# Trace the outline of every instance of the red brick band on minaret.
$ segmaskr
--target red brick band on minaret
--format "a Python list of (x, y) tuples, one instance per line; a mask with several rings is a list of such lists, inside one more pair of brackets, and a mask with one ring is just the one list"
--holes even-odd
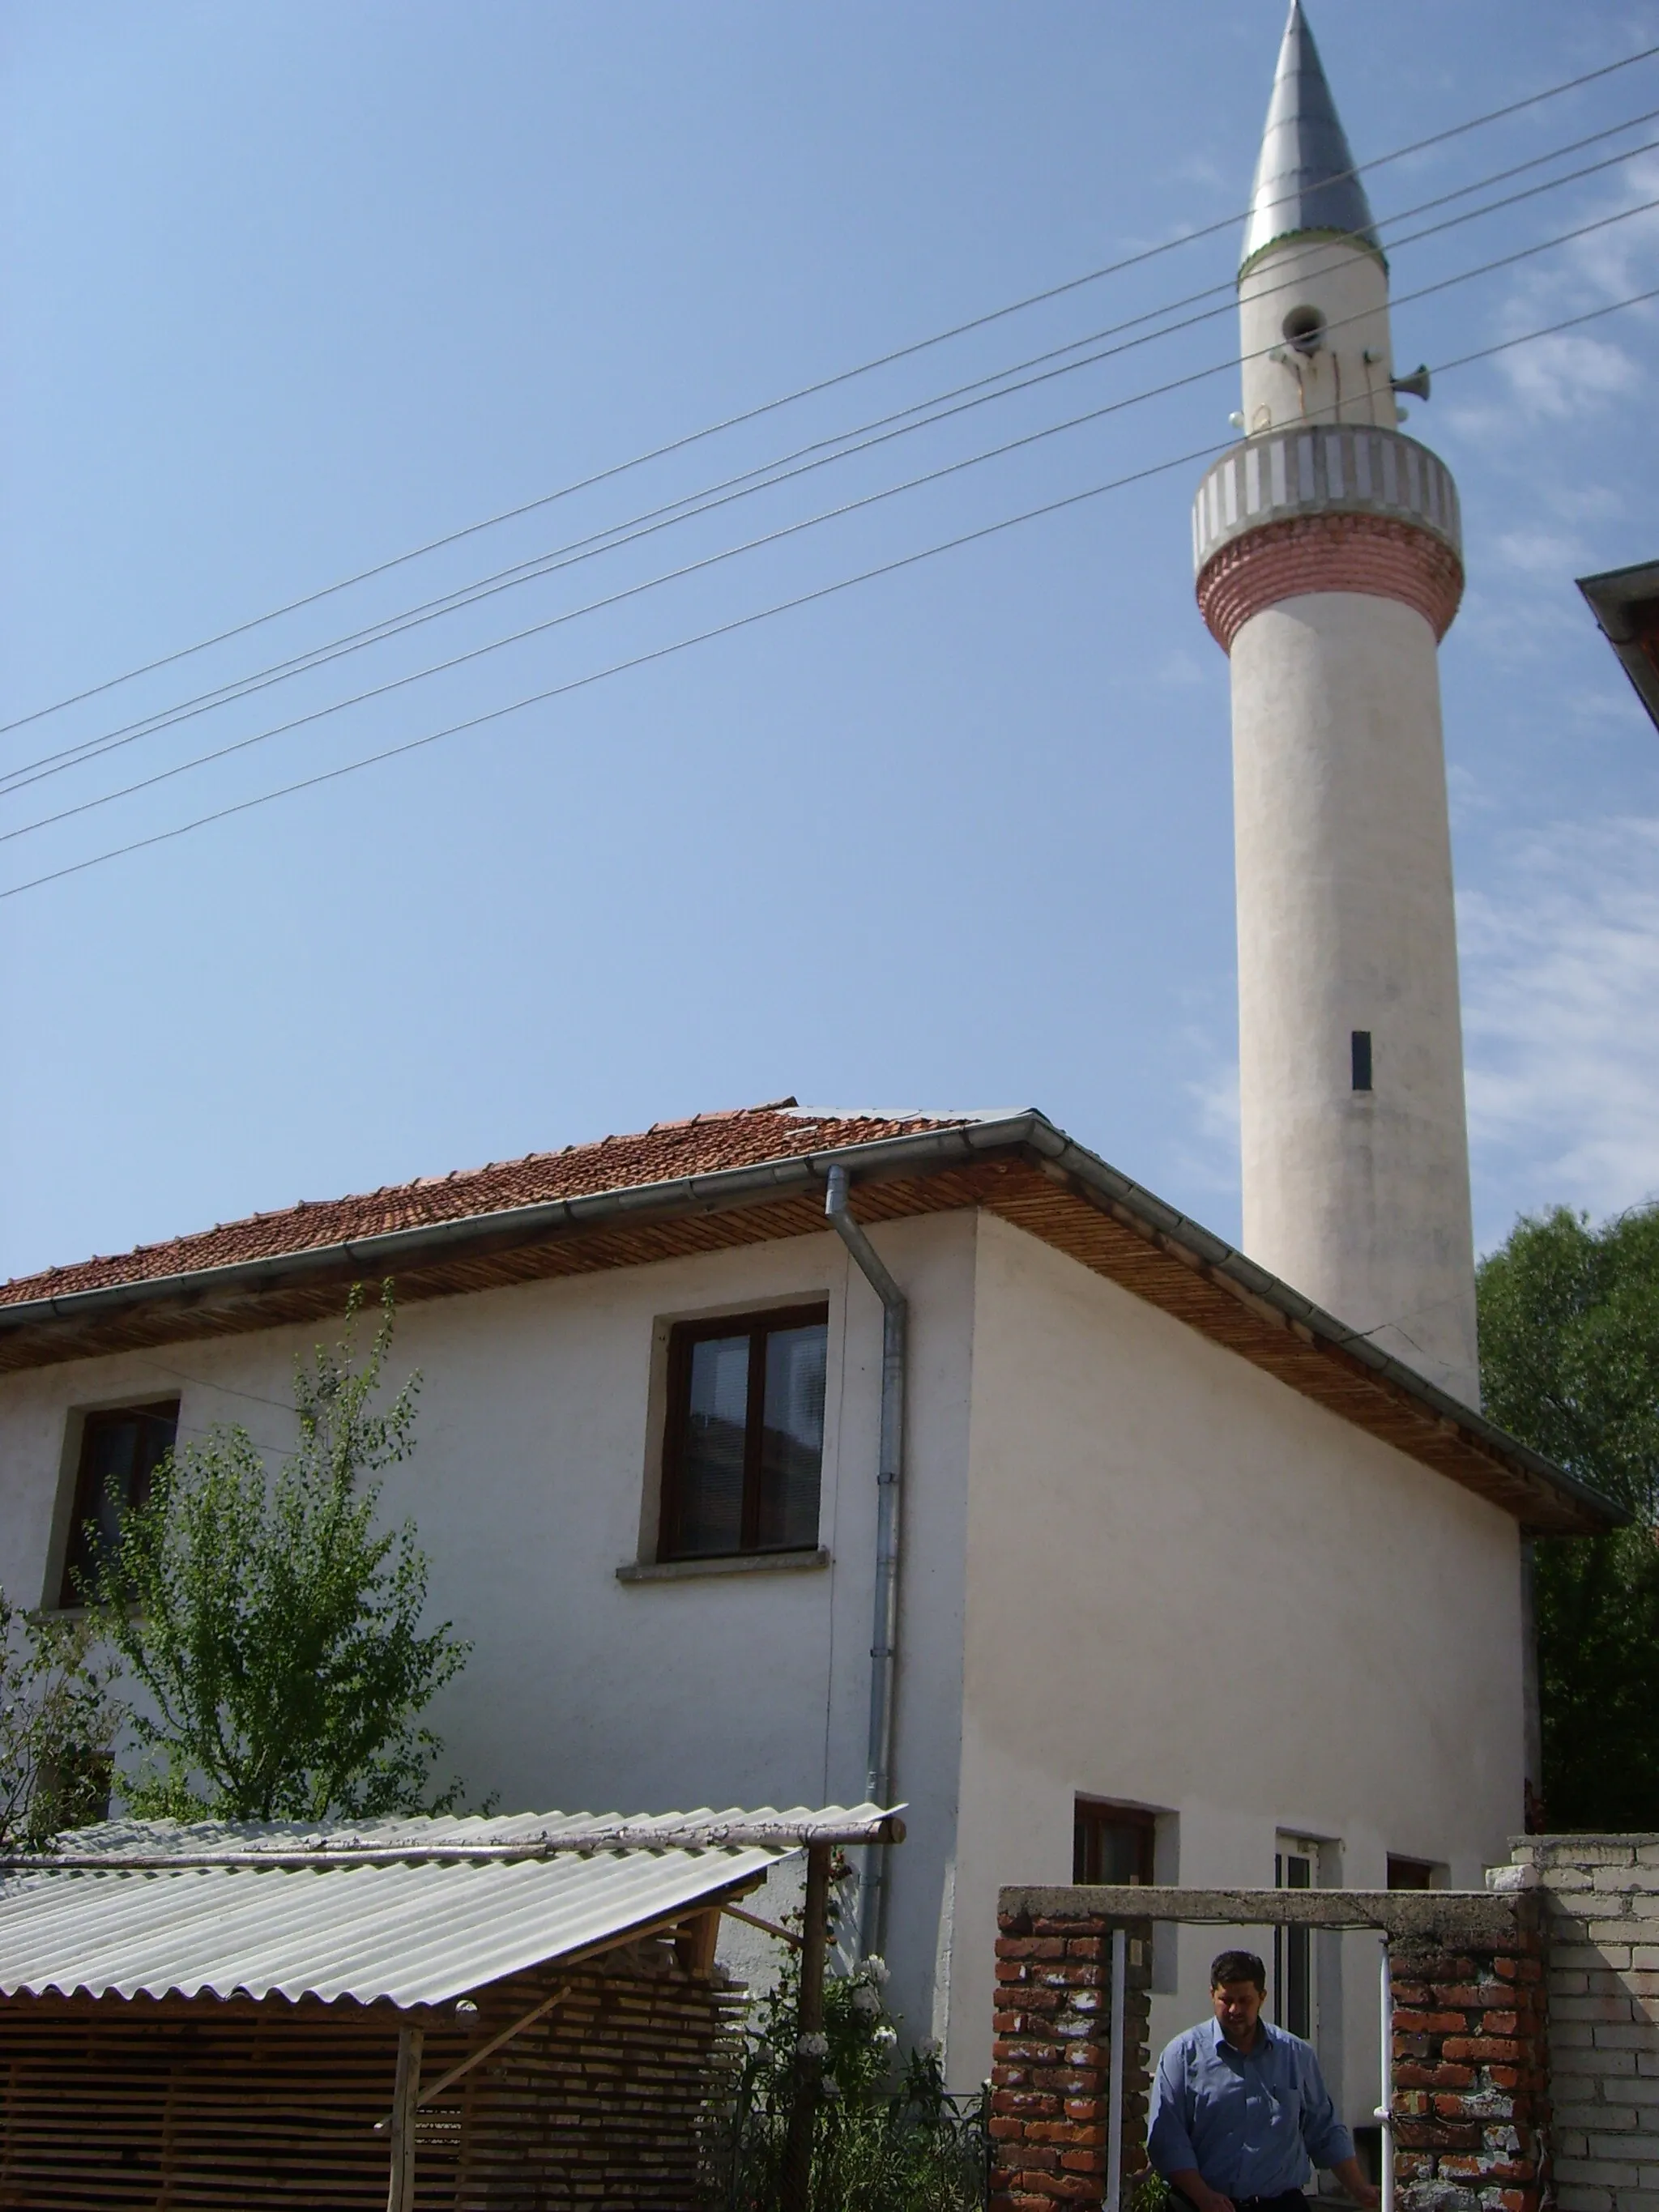
[(1421, 612), (1440, 640), (1449, 628), (1461, 600), (1464, 580), (1462, 562), (1449, 546), (1432, 533), (1397, 520), (1360, 512), (1292, 516), (1262, 526), (1224, 544), (1202, 568), (1196, 586), (1199, 607), (1212, 635), (1226, 651), (1245, 623), (1265, 608), (1300, 594), (1326, 592), (1355, 592), (1395, 599)]

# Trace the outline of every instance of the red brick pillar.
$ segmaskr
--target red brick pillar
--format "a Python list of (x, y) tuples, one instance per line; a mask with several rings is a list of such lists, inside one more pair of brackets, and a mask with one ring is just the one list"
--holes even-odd
[(1518, 1923), (1512, 1938), (1452, 1949), (1401, 1940), (1393, 1946), (1395, 2142), (1400, 2201), (1411, 2212), (1535, 2212), (1550, 2199), (1547, 2022), (1540, 1937), (1533, 1928)]
[[(1104, 2202), (1107, 2163), (1112, 1923), (1098, 1917), (1054, 1917), (1023, 1911), (1000, 1915), (992, 2082), (990, 2212), (1053, 2212), (1056, 2205), (1098, 2209)], [(1150, 1928), (1139, 1923), (1129, 1929), (1123, 2111), (1123, 2172), (1126, 2180), (1144, 2168), (1147, 2110)]]

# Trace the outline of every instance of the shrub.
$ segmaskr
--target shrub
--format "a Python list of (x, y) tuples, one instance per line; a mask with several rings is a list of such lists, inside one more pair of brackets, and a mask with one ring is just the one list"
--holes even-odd
[[(962, 2100), (945, 2091), (937, 2046), (921, 2043), (900, 2063), (899, 2023), (885, 2004), (886, 1968), (873, 1956), (848, 1974), (826, 1978), (822, 2090), (814, 2121), (811, 2192), (813, 2212), (969, 2212), (985, 2203), (987, 2163), (985, 2094)], [(800, 1954), (793, 1945), (775, 1985), (753, 2003), (731, 2108), (716, 2131), (711, 2203), (723, 2212), (774, 2212), (778, 2204), (789, 2112), (795, 2084)]]

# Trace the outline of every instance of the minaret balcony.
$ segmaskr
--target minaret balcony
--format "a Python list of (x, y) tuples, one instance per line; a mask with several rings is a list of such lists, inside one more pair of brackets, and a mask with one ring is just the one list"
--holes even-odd
[(1201, 480), (1195, 497), (1193, 521), (1194, 569), (1198, 574), (1224, 545), (1249, 531), (1292, 517), (1334, 513), (1370, 514), (1413, 524), (1439, 538), (1462, 559), (1461, 520), (1456, 489), (1449, 471), (1431, 450), (1398, 431), (1367, 425), (1295, 426), (1252, 437), (1219, 456)]
[(1218, 456), (1199, 485), (1193, 513), (1194, 555), (1200, 610), (1217, 640), (1228, 650), (1239, 627), (1262, 606), (1308, 590), (1357, 590), (1402, 599), (1419, 610), (1440, 637), (1454, 617), (1462, 589), (1461, 520), (1455, 484), (1443, 461), (1425, 447), (1395, 430), (1360, 424), (1300, 424), (1253, 437)]

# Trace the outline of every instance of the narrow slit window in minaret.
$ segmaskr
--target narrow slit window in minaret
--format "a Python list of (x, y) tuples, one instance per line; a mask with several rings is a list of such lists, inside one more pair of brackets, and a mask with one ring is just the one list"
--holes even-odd
[(1356, 1030), (1351, 1034), (1352, 1066), (1352, 1086), (1355, 1092), (1370, 1092), (1373, 1089), (1372, 1069), (1372, 1036), (1370, 1031)]

